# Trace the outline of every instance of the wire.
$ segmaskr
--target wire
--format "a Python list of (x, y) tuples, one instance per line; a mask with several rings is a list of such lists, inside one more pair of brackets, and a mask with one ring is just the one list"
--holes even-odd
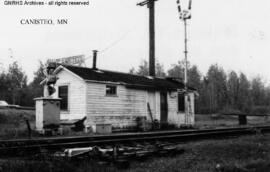
[(130, 29), (126, 32), (118, 39), (108, 46), (100, 51), (99, 54), (103, 53), (110, 49), (116, 45), (126, 37), (131, 31), (135, 29), (135, 25), (132, 29)]
[[(107, 51), (115, 46), (126, 37), (129, 33), (135, 29), (135, 26), (133, 27), (127, 31), (122, 35), (118, 38), (120, 39), (118, 39), (108, 46), (100, 51), (99, 50), (99, 54), (101, 54)], [(87, 55), (87, 57), (84, 57), (85, 62), (86, 61), (94, 57), (92, 56), (94, 55)]]
[(84, 60), (88, 60), (93, 57), (93, 55), (89, 55), (89, 56), (84, 58)]

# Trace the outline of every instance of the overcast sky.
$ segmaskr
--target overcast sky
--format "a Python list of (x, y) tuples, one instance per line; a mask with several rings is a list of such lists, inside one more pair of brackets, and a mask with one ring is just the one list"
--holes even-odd
[[(48, 58), (58, 58), (83, 54), (87, 57), (92, 55), (92, 49), (102, 51), (98, 56), (98, 68), (127, 72), (133, 67), (137, 67), (143, 59), (148, 59), (148, 8), (135, 6), (141, 0), (90, 0), (90, 5), (83, 7), (60, 7), (4, 6), (2, 0), (0, 7), (0, 62), (5, 64), (1, 66), (5, 68), (11, 62), (10, 55), (19, 61), (30, 80), (38, 66), (38, 60), (44, 61)], [(188, 21), (188, 35), (189, 59), (192, 64), (196, 64), (204, 75), (211, 64), (217, 63), (227, 71), (233, 70), (246, 73), (250, 78), (259, 75), (269, 82), (270, 78), (269, 58), (270, 46), (270, 0), (193, 0), (192, 19)], [(167, 70), (171, 65), (184, 58), (183, 50), (184, 46), (183, 22), (178, 19), (176, 0), (158, 0), (156, 4), (156, 58)], [(68, 18), (69, 25), (20, 25), (20, 19), (25, 19), (41, 18), (50, 19)], [(88, 58), (87, 65), (91, 66), (92, 59)]]

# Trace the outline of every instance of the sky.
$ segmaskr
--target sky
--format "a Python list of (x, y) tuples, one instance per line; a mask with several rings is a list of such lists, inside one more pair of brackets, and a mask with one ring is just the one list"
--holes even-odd
[[(0, 4), (0, 70), (7, 67), (12, 61), (17, 60), (31, 81), (34, 71), (38, 69), (39, 60), (44, 61), (49, 58), (60, 58), (83, 54), (88, 58), (86, 63), (90, 68), (92, 64), (92, 50), (98, 50), (97, 68), (125, 72), (133, 67), (137, 67), (144, 59), (148, 61), (148, 10), (146, 6), (142, 7), (135, 5), (142, 0), (89, 0), (89, 6), (3, 6), (4, 0)], [(269, 59), (270, 49), (270, 0), (193, 0), (192, 13), (192, 19), (188, 21), (188, 60), (193, 64), (197, 65), (202, 74), (206, 74), (210, 65), (216, 63), (224, 68), (227, 73), (232, 70), (245, 73), (250, 78), (257, 76), (263, 77), (265, 81), (269, 83), (270, 77)], [(184, 57), (184, 27), (177, 10), (176, 0), (157, 0), (156, 5), (156, 60), (163, 65), (166, 71)], [(20, 25), (20, 19), (68, 19), (68, 25)]]

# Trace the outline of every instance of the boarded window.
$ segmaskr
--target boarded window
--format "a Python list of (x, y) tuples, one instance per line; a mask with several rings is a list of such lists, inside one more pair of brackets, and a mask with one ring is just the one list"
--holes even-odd
[(180, 112), (181, 111), (185, 111), (185, 95), (183, 93), (179, 93), (178, 96), (178, 111)]
[(117, 93), (117, 91), (116, 86), (112, 85), (106, 85), (106, 95), (116, 95)]
[(68, 110), (68, 86), (59, 86), (59, 95), (58, 95), (61, 100), (60, 109), (63, 110)]

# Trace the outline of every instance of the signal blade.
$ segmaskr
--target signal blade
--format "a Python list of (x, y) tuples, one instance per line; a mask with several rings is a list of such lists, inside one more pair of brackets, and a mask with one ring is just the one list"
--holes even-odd
[(178, 12), (181, 13), (181, 11), (180, 0), (177, 0), (176, 2), (178, 5)]
[(192, 0), (189, 0), (189, 5), (188, 9), (191, 10), (192, 2)]

